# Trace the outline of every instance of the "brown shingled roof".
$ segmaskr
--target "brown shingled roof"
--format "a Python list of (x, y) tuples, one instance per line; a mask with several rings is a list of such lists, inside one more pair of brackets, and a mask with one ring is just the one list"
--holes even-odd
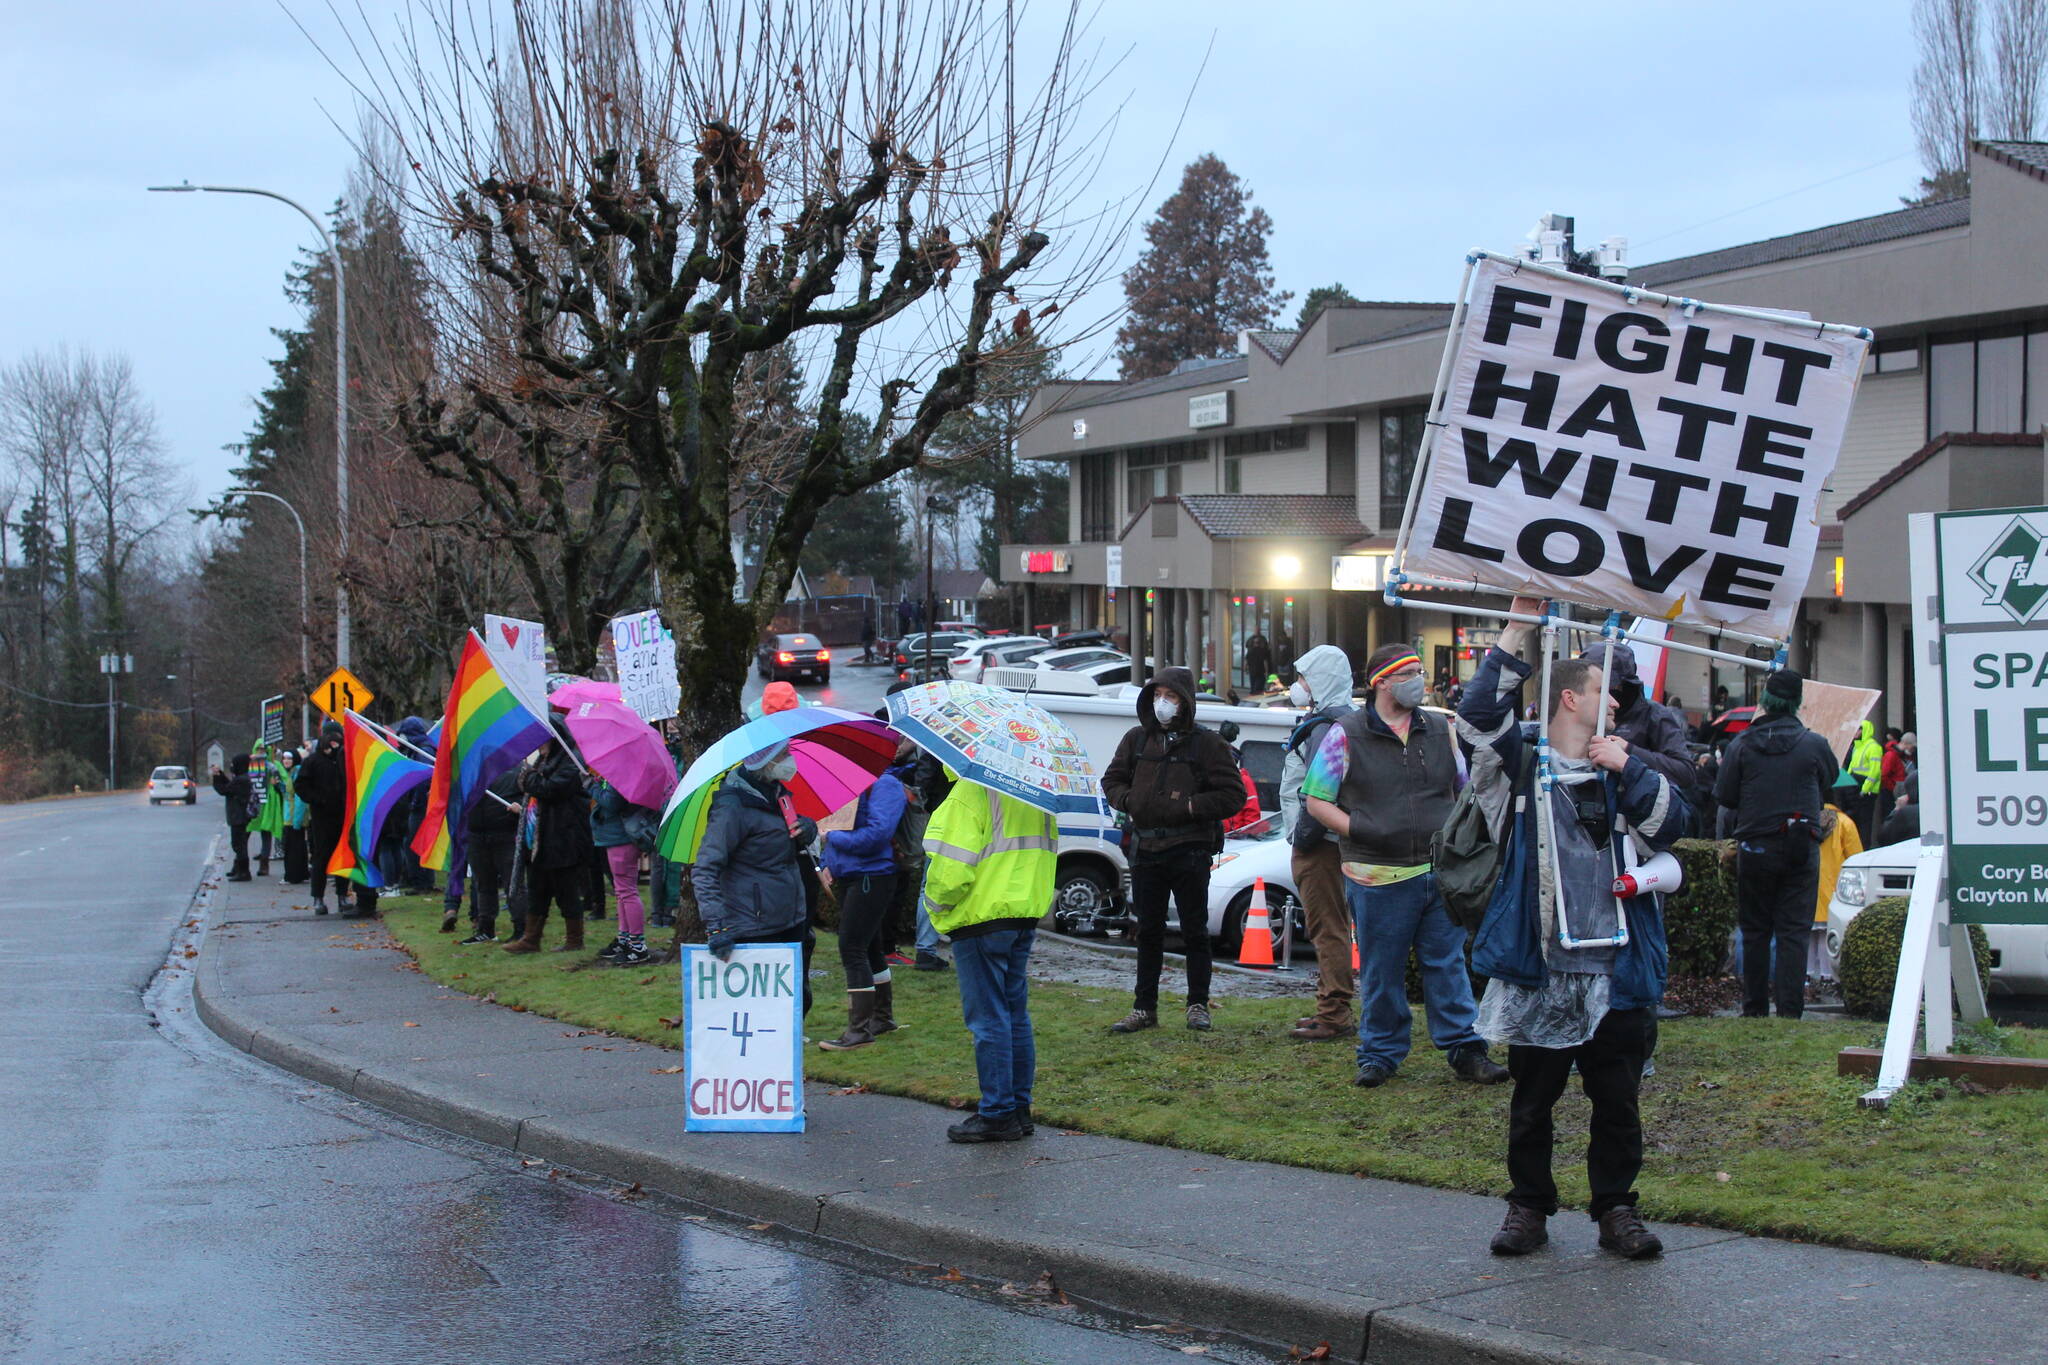
[(1183, 494), (1177, 499), (1197, 525), (1212, 539), (1298, 536), (1355, 540), (1370, 534), (1358, 519), (1355, 497), (1338, 495), (1286, 494)]
[(2040, 433), (1943, 433), (1899, 463), (1839, 509), (1837, 518), (1845, 520), (1941, 451), (1950, 447), (2041, 447), (2044, 439)]

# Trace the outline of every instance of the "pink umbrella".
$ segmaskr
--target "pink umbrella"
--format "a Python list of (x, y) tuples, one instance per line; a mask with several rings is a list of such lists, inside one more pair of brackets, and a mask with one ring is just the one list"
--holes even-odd
[(586, 701), (622, 702), (622, 695), (618, 685), (579, 677), (576, 681), (559, 686), (548, 698), (549, 707), (562, 711), (569, 711)]
[[(586, 763), (631, 803), (657, 810), (663, 809), (677, 783), (676, 764), (660, 737), (634, 712), (616, 700), (581, 700), (562, 717)], [(550, 704), (562, 695), (558, 690)]]

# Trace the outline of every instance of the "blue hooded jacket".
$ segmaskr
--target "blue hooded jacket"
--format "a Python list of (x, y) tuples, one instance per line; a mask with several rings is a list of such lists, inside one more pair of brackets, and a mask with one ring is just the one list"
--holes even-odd
[(894, 873), (898, 869), (892, 845), (896, 831), (908, 803), (902, 776), (907, 767), (903, 764), (885, 771), (860, 797), (852, 829), (828, 832), (823, 841), (823, 865), (835, 880)]
[[(1534, 727), (1519, 723), (1523, 687), (1531, 666), (1496, 647), (1490, 650), (1466, 689), (1458, 714), (1462, 736), (1477, 749), (1489, 750), (1498, 762), (1473, 761), (1473, 779), (1486, 806), (1487, 787), (1495, 786), (1502, 818), (1494, 826), (1505, 840), (1501, 874), (1474, 939), (1472, 961), (1475, 973), (1534, 990), (1544, 985), (1549, 974), (1544, 955), (1536, 819)], [(1602, 773), (1610, 821), (1618, 812), (1638, 842), (1660, 852), (1691, 832), (1695, 816), (1678, 787), (1632, 754), (1620, 774)], [(1667, 948), (1660, 895), (1645, 893), (1622, 902), (1630, 940), (1616, 952), (1609, 1005), (1617, 1011), (1655, 1006), (1662, 999), (1667, 973)]]

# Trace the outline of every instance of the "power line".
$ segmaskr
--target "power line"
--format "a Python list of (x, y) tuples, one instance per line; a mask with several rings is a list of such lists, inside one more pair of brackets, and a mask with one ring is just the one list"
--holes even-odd
[(1907, 158), (1913, 153), (1900, 153), (1862, 167), (1836, 175), (1723, 214), (1688, 227), (1637, 242), (1631, 245), (1640, 247), (1671, 239), (1781, 201)]
[[(116, 704), (123, 709), (179, 715), (195, 714), (217, 725), (231, 727), (238, 723), (225, 720), (194, 706), (183, 708), (149, 705), (120, 699)], [(48, 697), (0, 679), (1, 688), (46, 704), (76, 709), (104, 710), (108, 704), (104, 701), (74, 702)]]

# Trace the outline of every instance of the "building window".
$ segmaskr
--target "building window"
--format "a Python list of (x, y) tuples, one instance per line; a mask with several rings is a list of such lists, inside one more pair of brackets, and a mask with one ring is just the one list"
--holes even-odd
[(1326, 429), (1326, 495), (1355, 497), (1357, 477), (1356, 462), (1356, 422), (1348, 420), (1330, 423)]
[(1928, 348), (1927, 436), (1931, 439), (1946, 433), (2006, 433), (2024, 431), (2048, 412), (2048, 395), (2040, 392), (2048, 378), (2048, 364), (2040, 353), (2048, 347), (2048, 334), (2037, 327), (2030, 335), (2012, 327), (1935, 337)]
[(1223, 463), (1223, 492), (1233, 494), (1242, 492), (1242, 460), (1234, 458), (1226, 458)]
[(1307, 427), (1290, 427), (1248, 432), (1232, 433), (1223, 437), (1225, 457), (1261, 453), (1308, 449), (1309, 435)]
[(1182, 489), (1180, 464), (1204, 460), (1209, 457), (1209, 442), (1203, 438), (1172, 442), (1130, 450), (1127, 454), (1127, 480), (1128, 506), (1133, 512), (1155, 498), (1178, 495)]
[(1380, 499), (1379, 518), (1383, 529), (1397, 527), (1404, 516), (1409, 486), (1414, 474), (1425, 427), (1427, 404), (1382, 408), (1380, 415)]
[(1863, 371), (1865, 375), (1888, 375), (1918, 371), (1921, 367), (1920, 340), (1915, 339), (1879, 341), (1867, 352)]
[(1114, 474), (1114, 455), (1091, 455), (1077, 459), (1081, 518), (1081, 540), (1088, 542), (1106, 542), (1112, 540), (1116, 531)]

